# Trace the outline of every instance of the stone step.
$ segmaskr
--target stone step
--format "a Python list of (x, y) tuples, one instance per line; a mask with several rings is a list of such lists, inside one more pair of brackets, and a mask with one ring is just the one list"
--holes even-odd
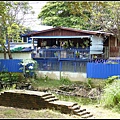
[(75, 103), (71, 106), (70, 107), (76, 106), (74, 105), (78, 105), (78, 103)]
[(79, 105), (75, 105), (71, 107), (70, 108), (74, 110), (79, 109), (80, 109), (80, 106)]
[(40, 96), (42, 97), (46, 97), (44, 96), (53, 95), (50, 93), (46, 93), (42, 95)]
[(49, 96), (44, 96), (41, 98), (45, 99), (54, 98), (56, 97), (52, 95), (47, 95)]
[(68, 108), (73, 106), (77, 103), (65, 101), (58, 100), (58, 101), (51, 102), (52, 104), (61, 105), (67, 106)]
[(48, 98), (50, 99), (45, 99), (45, 101), (50, 102), (60, 100), (57, 98)]
[(76, 114), (80, 116), (87, 114), (90, 114), (90, 112), (84, 111), (83, 112), (75, 113)]
[(76, 113), (82, 112), (87, 110), (85, 109), (77, 109), (73, 111)]
[[(84, 114), (86, 115), (82, 115), (81, 118), (88, 118), (92, 119), (93, 115), (94, 114)], [(94, 117), (94, 119), (95, 119), (95, 118)]]
[(80, 109), (80, 112), (86, 111), (86, 109)]

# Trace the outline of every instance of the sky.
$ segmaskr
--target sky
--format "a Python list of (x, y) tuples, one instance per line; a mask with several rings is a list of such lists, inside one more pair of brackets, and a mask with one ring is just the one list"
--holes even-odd
[(27, 27), (29, 27), (33, 30), (41, 30), (51, 28), (51, 26), (48, 26), (40, 25), (40, 20), (37, 19), (38, 15), (40, 12), (41, 8), (45, 5), (47, 1), (29, 1), (30, 6), (32, 6), (34, 11), (35, 11), (35, 14), (31, 16), (32, 15), (28, 15), (26, 16), (24, 25)]

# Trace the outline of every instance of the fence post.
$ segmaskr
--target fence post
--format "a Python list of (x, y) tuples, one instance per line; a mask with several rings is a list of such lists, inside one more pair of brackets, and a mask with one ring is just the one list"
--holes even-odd
[(60, 60), (59, 64), (59, 68), (60, 74), (60, 78), (61, 80), (61, 76), (62, 66), (62, 62)]

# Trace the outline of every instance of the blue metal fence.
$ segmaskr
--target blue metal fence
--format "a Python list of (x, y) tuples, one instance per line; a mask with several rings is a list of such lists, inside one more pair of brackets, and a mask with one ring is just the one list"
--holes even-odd
[(86, 70), (87, 74), (87, 78), (93, 78), (102, 79), (106, 79), (111, 76), (120, 76), (120, 64), (119, 63), (115, 64), (111, 64), (111, 63), (108, 64), (107, 62), (99, 63), (89, 63), (91, 62), (87, 63), (87, 69), (86, 67), (87, 71)]
[[(63, 60), (59, 61), (58, 59), (54, 59), (50, 58), (52, 59), (33, 59), (37, 61), (38, 65), (38, 70), (41, 71), (62, 71), (77, 72), (82, 72), (86, 73), (86, 69), (87, 61), (86, 62), (84, 61), (67, 61)], [(0, 62), (0, 73), (1, 71), (16, 72), (21, 72), (23, 71), (19, 69), (23, 66), (19, 64), (22, 60), (18, 59), (1, 59)]]
[(0, 72), (4, 71), (11, 72), (21, 72), (23, 71), (19, 69), (22, 67), (19, 63), (21, 62), (21, 59), (0, 59)]
[[(111, 76), (115, 76), (114, 75), (118, 76), (119, 75), (120, 77), (120, 61), (111, 61), (113, 62), (112, 65), (110, 61), (95, 62), (75, 61), (67, 61), (63, 60), (59, 61), (54, 59), (55, 60), (51, 59), (47, 60), (48, 59), (39, 59), (37, 60), (36, 58), (36, 60), (38, 64), (38, 70), (43, 71), (64, 71), (77, 72), (81, 72), (81, 73), (83, 72), (87, 74), (87, 78), (88, 78), (105, 79)], [(4, 70), (4, 71), (13, 72), (21, 72), (23, 71), (19, 69), (22, 67), (19, 63), (23, 60), (19, 59), (1, 59), (0, 62), (0, 72)]]

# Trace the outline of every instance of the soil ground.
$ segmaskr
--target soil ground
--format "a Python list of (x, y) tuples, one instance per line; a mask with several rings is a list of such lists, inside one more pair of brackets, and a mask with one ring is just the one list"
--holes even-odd
[[(50, 119), (54, 119), (54, 118), (58, 119), (62, 118), (60, 119), (77, 119), (79, 118), (80, 120), (80, 117), (75, 115), (63, 114), (58, 111), (53, 111), (48, 109), (36, 110), (32, 110), (24, 109), (9, 107), (0, 106), (0, 119), (3, 118), (27, 118), (25, 119), (33, 118), (46, 119), (46, 118)], [(82, 108), (86, 108), (88, 112), (89, 111), (95, 116), (91, 118), (94, 119), (92, 118), (96, 119), (118, 119), (120, 118), (120, 114), (116, 112), (111, 111), (113, 110), (108, 110), (96, 105), (82, 105)]]
[[(53, 118), (58, 119), (81, 119), (80, 116), (65, 114), (63, 114), (58, 111), (48, 110), (50, 109), (34, 110), (22, 109), (18, 108), (8, 107), (0, 106), (0, 119), (5, 118), (23, 118), (27, 119), (31, 118), (48, 119), (55, 119)], [(84, 108), (92, 114), (93, 114), (93, 117), (91, 119), (119, 119), (120, 117), (120, 113), (114, 112), (111, 108), (111, 110), (106, 109), (99, 105), (94, 105), (88, 104), (90, 105), (81, 105), (82, 108)], [(73, 90), (72, 93), (79, 94), (81, 96), (85, 95), (86, 92), (88, 96), (88, 94), (85, 89), (80, 90), (82, 89), (80, 88), (78, 89), (76, 88), (73, 93)], [(91, 91), (90, 89), (89, 94), (91, 93), (92, 97), (96, 96), (96, 95), (100, 94), (98, 90), (95, 89)], [(81, 91), (83, 92), (80, 92)], [(66, 92), (65, 93), (66, 95)]]

